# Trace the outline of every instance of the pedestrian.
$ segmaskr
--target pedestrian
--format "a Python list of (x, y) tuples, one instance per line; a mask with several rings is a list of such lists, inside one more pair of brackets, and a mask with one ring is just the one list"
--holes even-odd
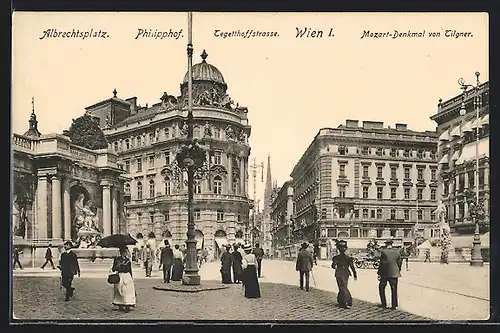
[(61, 281), (62, 285), (66, 290), (65, 297), (65, 301), (69, 301), (74, 294), (75, 289), (72, 285), (72, 282), (75, 275), (79, 275), (77, 276), (80, 277), (80, 269), (77, 256), (74, 252), (71, 251), (72, 245), (70, 241), (64, 242), (64, 247), (65, 251), (61, 254), (58, 267), (61, 271)]
[(52, 269), (53, 269), (57, 268), (54, 265), (53, 260), (53, 256), (51, 248), (53, 246), (50, 244), (48, 244), (48, 247), (45, 254), (45, 262), (41, 267), (41, 269), (45, 269), (45, 265), (46, 267), (47, 263), (50, 263), (52, 267)]
[(431, 256), (430, 249), (426, 249), (425, 253), (425, 257), (424, 262), (431, 262)]
[(261, 278), (262, 261), (264, 254), (264, 250), (260, 247), (259, 243), (257, 243), (255, 244), (255, 248), (253, 251), (257, 261), (258, 277)]
[(145, 268), (144, 263), (145, 254), (146, 250), (143, 244), (142, 244), (140, 249), (139, 252), (139, 258), (140, 258), (139, 262), (140, 264), (140, 268)]
[(150, 277), (152, 272), (152, 268), (154, 263), (155, 258), (155, 254), (154, 251), (149, 243), (147, 243), (145, 249), (143, 258), (144, 266), (146, 273), (146, 277)]
[(338, 288), (337, 301), (340, 308), (349, 309), (353, 303), (352, 296), (348, 288), (348, 281), (352, 270), (352, 274), (355, 280), (357, 280), (357, 273), (354, 265), (354, 261), (352, 257), (346, 254), (347, 246), (347, 242), (343, 240), (337, 241), (336, 247), (340, 253), (332, 258), (332, 268), (335, 269), (335, 276), (337, 283)]
[(308, 244), (304, 242), (301, 246), (301, 250), (299, 252), (297, 256), (296, 265), (296, 269), (299, 273), (300, 285), (300, 289), (303, 290), (304, 288), (304, 276), (305, 278), (305, 290), (308, 291), (310, 290), (310, 275), (314, 262), (313, 255), (308, 249)]
[(177, 243), (174, 247), (173, 254), (173, 259), (172, 276), (171, 280), (174, 281), (181, 281), (182, 279), (184, 268), (183, 261), (184, 263), (184, 256), (178, 244)]
[(409, 252), (410, 252), (409, 248), (403, 246), (401, 252), (401, 257), (404, 262), (405, 262), (405, 266), (407, 271), (409, 270), (408, 262), (410, 254)]
[(16, 264), (18, 265), (21, 270), (23, 270), (23, 268), (20, 262), (19, 255), (20, 250), (16, 247), (14, 247), (13, 252), (13, 268), (15, 271), (16, 267), (15, 269)]
[(243, 257), (239, 251), (237, 250), (239, 249), (238, 244), (234, 244), (233, 246), (234, 250), (231, 254), (232, 258), (233, 278), (234, 283), (240, 283), (241, 281), (242, 267), (242, 261)]
[(111, 269), (113, 273), (118, 273), (119, 277), (119, 282), (112, 285), (114, 286), (113, 293), (113, 299), (112, 304), (118, 306), (119, 310), (122, 311), (129, 312), (131, 308), (136, 305), (136, 292), (132, 274), (132, 267), (129, 252), (126, 246), (124, 245), (119, 248), (120, 255), (114, 258), (112, 269)]
[(392, 247), (393, 241), (390, 239), (385, 241), (386, 247), (381, 252), (379, 267), (377, 272), (379, 280), (379, 292), (381, 303), (381, 307), (387, 308), (385, 290), (388, 282), (391, 289), (391, 309), (396, 309), (398, 306), (398, 295), (397, 291), (398, 283), (398, 279), (401, 275), (400, 273), (402, 262), (401, 254), (400, 251)]
[(231, 246), (229, 245), (225, 245), (225, 251), (222, 253), (221, 258), (221, 270), (220, 268), (222, 283), (225, 284), (230, 284), (232, 283), (231, 274), (232, 260), (232, 256), (230, 252)]
[(257, 273), (258, 267), (258, 263), (255, 254), (252, 253), (252, 248), (250, 244), (243, 246), (243, 250), (245, 251), (245, 257), (243, 258), (242, 265), (243, 271), (242, 275), (242, 279), (244, 291), (244, 296), (247, 298), (261, 298), (260, 289)]
[(200, 263), (200, 267), (203, 265), (201, 264), (208, 262), (208, 251), (206, 247), (202, 250), (202, 251)]
[(174, 262), (174, 255), (169, 243), (168, 240), (164, 240), (165, 247), (162, 250), (160, 256), (160, 269), (163, 268), (163, 282), (166, 283), (170, 283), (172, 267)]
[(320, 248), (319, 244), (315, 243), (317, 244), (314, 244), (313, 248), (313, 252), (314, 264), (317, 265), (317, 259), (319, 256), (320, 252)]

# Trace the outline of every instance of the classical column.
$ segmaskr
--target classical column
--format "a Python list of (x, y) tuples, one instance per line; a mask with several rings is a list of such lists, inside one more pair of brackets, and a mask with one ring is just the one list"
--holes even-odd
[(464, 188), (468, 188), (469, 186), (468, 172), (464, 171)]
[(113, 234), (117, 234), (119, 229), (118, 206), (118, 200), (119, 192), (118, 188), (114, 186), (113, 188), (112, 197), (112, 232)]
[(464, 218), (470, 219), (469, 218), (468, 212), (469, 208), (469, 204), (466, 202), (464, 202)]
[[(459, 177), (458, 172), (455, 177), (455, 183), (454, 188), (455, 192), (456, 192), (458, 191), (459, 187)], [(455, 193), (456, 196), (457, 193), (456, 193)]]
[(462, 216), (461, 216), (460, 212), (459, 205), (457, 202), (455, 205), (455, 219), (458, 219), (464, 217)]
[(48, 220), (47, 203), (47, 175), (38, 175), (37, 194), (37, 228), (37, 232), (35, 237), (38, 239), (47, 239)]
[(127, 217), (125, 214), (125, 209), (124, 205), (125, 205), (124, 193), (124, 189), (122, 187), (119, 192), (119, 202), (118, 207), (119, 211), (118, 216), (119, 214), (119, 227), (118, 232), (121, 233), (126, 233), (128, 232), (127, 227)]
[(70, 181), (68, 177), (66, 176), (63, 180), (63, 202), (64, 230), (64, 239), (66, 240), (70, 240), (71, 238), (71, 218), (70, 195)]
[(102, 190), (103, 204), (103, 236), (107, 236), (111, 235), (112, 230), (111, 225), (111, 193), (110, 184), (106, 183), (102, 184), (101, 184), (103, 188)]
[(233, 167), (232, 162), (232, 155), (229, 153), (227, 153), (226, 156), (228, 163), (228, 188), (226, 192), (228, 194), (233, 194), (233, 188), (232, 183), (233, 185), (232, 167)]
[(240, 157), (240, 161), (239, 165), (240, 171), (240, 182), (239, 180), (240, 186), (240, 195), (244, 196), (246, 195), (245, 188), (245, 176), (244, 174), (245, 170), (244, 161), (244, 157)]
[(57, 239), (61, 239), (62, 237), (61, 229), (62, 225), (61, 214), (62, 211), (61, 206), (61, 185), (60, 180), (58, 175), (53, 175), (51, 179), (52, 181), (52, 238)]

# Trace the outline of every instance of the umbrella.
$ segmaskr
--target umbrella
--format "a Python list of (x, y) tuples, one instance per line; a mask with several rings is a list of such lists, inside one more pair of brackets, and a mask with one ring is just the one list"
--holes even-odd
[(99, 241), (97, 245), (103, 247), (107, 248), (116, 247), (121, 247), (127, 245), (134, 245), (138, 242), (128, 234), (112, 234), (114, 235), (107, 236), (103, 238)]

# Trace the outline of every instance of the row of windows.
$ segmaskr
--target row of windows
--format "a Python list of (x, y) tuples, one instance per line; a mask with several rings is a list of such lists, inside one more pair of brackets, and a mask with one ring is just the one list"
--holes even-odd
[[(417, 180), (424, 180), (424, 176), (425, 168), (423, 167), (417, 167)], [(346, 164), (339, 164), (339, 177), (346, 177)], [(411, 179), (411, 167), (404, 167), (404, 179)], [(369, 178), (369, 171), (370, 165), (363, 165), (363, 178)], [(430, 169), (431, 177), (431, 181), (437, 181), (437, 169)], [(383, 166), (377, 165), (377, 178), (383, 178)], [(397, 167), (391, 166), (391, 179), (397, 179)]]
[[(414, 150), (408, 149), (400, 150), (395, 148), (391, 148), (388, 154), (391, 157), (415, 158), (421, 159), (425, 158), (436, 159), (436, 151), (434, 150), (429, 151), (419, 150)], [(360, 154), (366, 156), (370, 155), (381, 156), (386, 156), (386, 149), (380, 147), (376, 148), (368, 147), (363, 147), (360, 149), (356, 147), (356, 154)], [(338, 151), (339, 155), (348, 155), (348, 146), (338, 146)]]
[[(216, 220), (219, 221), (224, 221), (224, 210), (220, 209), (219, 208), (216, 212)], [(197, 220), (201, 220), (201, 210), (199, 209), (194, 209), (194, 219)], [(171, 211), (167, 210), (163, 212), (163, 213), (165, 221), (170, 221), (170, 212)], [(150, 213), (149, 215), (150, 223), (154, 223), (154, 213)], [(237, 221), (241, 223), (241, 214), (237, 214)], [(137, 215), (139, 219), (142, 217), (142, 213), (138, 212)]]
[[(148, 144), (150, 145), (156, 142), (160, 142), (161, 134), (165, 139), (174, 138), (174, 131), (170, 131), (170, 128), (167, 127), (162, 130), (158, 129), (154, 133), (150, 133), (146, 136), (147, 135), (139, 135), (135, 137), (123, 140), (123, 144), (120, 148), (120, 141), (115, 141), (112, 146), (116, 152), (120, 151), (122, 149), (127, 150), (146, 146)], [(193, 137), (199, 139), (203, 138), (204, 133), (199, 126), (193, 126)], [(222, 129), (215, 127), (212, 132), (215, 139), (222, 139)]]
[[(347, 185), (338, 185), (338, 196), (345, 199), (346, 195)], [(404, 191), (404, 200), (412, 200), (411, 192), (411, 188), (405, 186)], [(362, 191), (362, 199), (369, 199), (369, 186), (363, 186)], [(383, 187), (379, 186), (377, 189), (377, 199), (381, 200), (384, 199), (384, 195)], [(397, 187), (390, 187), (390, 199), (397, 199)], [(417, 200), (423, 200), (423, 188), (417, 188)], [(437, 190), (432, 187), (430, 194), (431, 200), (436, 200), (436, 196)]]
[[(464, 190), (466, 188), (473, 188), (475, 185), (475, 171), (468, 171), (467, 174), (467, 186), (465, 186), (465, 173), (462, 173), (458, 175), (458, 184), (456, 184), (456, 180), (451, 182), (451, 184), (455, 186), (455, 190), (459, 191), (460, 192)], [(479, 169), (479, 186), (481, 186), (485, 185), (485, 169)], [(449, 186), (450, 182), (445, 182), (444, 185), (444, 195), (448, 195), (449, 193)]]
[[(211, 165), (222, 165), (222, 151), (214, 151), (211, 157)], [(136, 163), (136, 172), (143, 172), (143, 157), (135, 159)], [(155, 155), (149, 155), (146, 160), (149, 166), (149, 169), (153, 169), (155, 166)], [(170, 165), (172, 161), (170, 151), (164, 151), (165, 161), (165, 165)], [(125, 171), (130, 174), (131, 171), (131, 160), (125, 160)]]
[[(368, 210), (368, 208), (362, 208), (362, 216), (364, 220), (369, 218), (374, 219), (382, 219), (383, 217), (382, 208)], [(339, 218), (344, 218), (347, 216), (346, 210), (343, 206), (338, 209), (334, 209), (334, 217), (337, 213)], [(410, 209), (403, 209), (403, 216), (404, 220), (410, 220)], [(397, 209), (390, 209), (390, 219), (394, 221), (397, 217)], [(417, 209), (417, 219), (422, 221), (423, 217), (423, 209)], [(327, 209), (323, 208), (321, 211), (321, 219), (327, 219)], [(359, 209), (355, 209), (352, 218), (359, 219)], [(435, 220), (436, 217), (434, 211), (431, 211), (431, 220)]]
[[(221, 176), (214, 176), (212, 184), (212, 189), (214, 194), (223, 194), (224, 182)], [(172, 182), (167, 176), (164, 180), (164, 195), (171, 195), (173, 186)], [(158, 194), (156, 191), (156, 185), (155, 180), (151, 179), (148, 184), (149, 194), (149, 198), (154, 198)], [(144, 199), (143, 190), (143, 185), (140, 180), (136, 185), (136, 199), (140, 200)], [(237, 179), (234, 179), (232, 186), (233, 186), (233, 193), (238, 194), (239, 192), (239, 183)], [(194, 191), (195, 194), (202, 194), (202, 189), (200, 183), (195, 184)], [(129, 194), (131, 193), (130, 188), (130, 184), (125, 184), (125, 192)]]

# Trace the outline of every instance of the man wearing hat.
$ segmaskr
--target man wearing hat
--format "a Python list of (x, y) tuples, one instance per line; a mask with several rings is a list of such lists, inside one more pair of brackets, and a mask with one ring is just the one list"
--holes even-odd
[(76, 274), (80, 277), (80, 270), (77, 257), (75, 253), (71, 251), (72, 245), (71, 241), (64, 242), (64, 247), (65, 251), (61, 254), (58, 267), (61, 271), (61, 277), (62, 285), (66, 290), (65, 301), (69, 301), (71, 296), (73, 296), (75, 288), (72, 287), (72, 283), (73, 279)]
[(262, 259), (263, 259), (264, 255), (264, 250), (261, 248), (259, 243), (256, 243), (253, 252), (256, 258), (258, 266), (257, 268), (258, 272), (258, 276), (260, 279), (261, 275)]
[(386, 247), (381, 252), (379, 267), (377, 272), (379, 280), (379, 292), (381, 303), (381, 307), (386, 308), (387, 306), (385, 291), (388, 282), (391, 289), (391, 309), (396, 309), (398, 306), (398, 298), (397, 291), (398, 279), (401, 275), (400, 272), (402, 263), (401, 252), (397, 249), (393, 249), (393, 239), (389, 239), (385, 241)]
[(335, 269), (335, 277), (337, 282), (338, 288), (337, 301), (340, 307), (347, 309), (352, 305), (352, 297), (350, 292), (348, 288), (348, 280), (352, 270), (353, 277), (357, 281), (357, 273), (354, 264), (353, 258), (346, 254), (347, 246), (347, 242), (343, 240), (339, 240), (336, 244), (339, 254), (333, 257), (332, 262), (332, 268)]
[(303, 290), (304, 288), (304, 275), (305, 277), (305, 287), (306, 291), (309, 291), (310, 272), (311, 272), (314, 262), (313, 255), (308, 249), (308, 244), (304, 242), (301, 246), (301, 249), (298, 254), (296, 264), (296, 269), (299, 273), (300, 281), (300, 289)]
[(160, 261), (160, 270), (163, 266), (163, 282), (166, 283), (170, 283), (171, 275), (171, 271), (173, 264), (173, 251), (171, 247), (170, 246), (169, 241), (165, 239), (164, 241), (165, 247), (161, 250)]
[(221, 269), (220, 269), (222, 281), (223, 284), (231, 284), (232, 282), (231, 276), (232, 258), (230, 251), (231, 247), (229, 244), (224, 245), (225, 250), (221, 256)]

